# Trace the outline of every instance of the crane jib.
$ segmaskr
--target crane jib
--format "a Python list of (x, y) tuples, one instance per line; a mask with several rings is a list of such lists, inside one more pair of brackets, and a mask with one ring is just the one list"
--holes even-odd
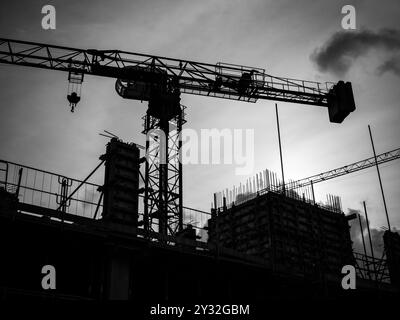
[[(148, 90), (149, 85), (158, 87), (162, 91), (166, 92), (179, 90), (186, 94), (194, 94), (250, 102), (255, 102), (259, 99), (282, 101), (307, 105), (312, 105), (328, 107), (330, 122), (340, 123), (356, 108), (351, 83), (340, 81), (334, 85), (323, 83), (272, 76), (265, 73), (264, 69), (254, 68), (222, 63), (213, 64), (114, 50), (87, 50), (23, 41), (0, 38), (0, 63), (63, 71), (69, 73), (69, 79), (82, 79), (78, 84), (75, 80), (72, 85), (80, 85), (83, 80), (83, 74), (115, 78), (117, 82), (118, 93), (125, 98), (132, 99), (140, 98), (143, 94), (137, 91)], [(121, 95), (123, 91), (131, 94)]]

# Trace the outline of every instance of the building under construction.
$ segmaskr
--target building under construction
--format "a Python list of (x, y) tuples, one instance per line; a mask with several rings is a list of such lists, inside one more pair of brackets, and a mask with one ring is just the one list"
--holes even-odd
[(286, 196), (282, 193), (269, 191), (250, 200), (221, 211), (209, 221), (209, 241), (217, 243), (224, 247), (231, 248), (243, 253), (264, 258), (275, 271), (296, 274), (317, 279), (329, 275), (339, 275), (343, 266), (355, 264), (349, 230), (348, 219), (343, 213), (327, 209), (316, 205), (311, 205), (304, 201)]
[[(186, 208), (183, 204), (183, 185), (181, 155), (182, 146), (181, 131), (185, 121), (185, 107), (180, 103), (181, 93), (253, 103), (259, 100), (270, 100), (324, 107), (328, 110), (329, 122), (340, 124), (356, 109), (351, 82), (324, 83), (269, 75), (264, 69), (218, 62), (214, 64), (115, 50), (80, 49), (25, 41), (0, 38), (0, 63), (4, 64), (67, 72), (69, 81), (67, 98), (73, 113), (81, 99), (81, 85), (86, 75), (115, 79), (115, 91), (124, 99), (148, 102), (143, 132), (146, 136), (145, 155), (140, 155), (140, 145), (125, 143), (114, 137), (107, 146), (106, 153), (100, 157), (100, 164), (82, 180), (6, 161), (0, 161), (0, 295), (4, 298), (19, 297), (61, 299), (117, 299), (154, 302), (245, 301), (264, 301), (278, 299), (395, 297), (399, 295), (398, 277), (399, 239), (388, 229), (385, 239), (387, 260), (353, 252), (347, 220), (354, 218), (343, 215), (338, 198), (330, 197), (327, 207), (310, 199), (310, 192), (299, 192), (298, 187), (290, 188), (274, 179), (263, 180), (214, 200), (213, 210), (207, 212)], [(341, 268), (349, 263), (357, 269), (357, 290), (343, 290)], [(41, 286), (42, 268), (51, 264), (57, 271), (57, 289), (46, 290)], [(94, 183), (89, 179), (105, 165), (103, 183)], [(387, 161), (388, 157), (375, 157), (373, 164)], [(346, 169), (332, 175), (353, 171)], [(399, 151), (391, 158), (400, 157)]]
[[(99, 185), (28, 167), (5, 161), (1, 161), (0, 198), (0, 249), (2, 260), (0, 267), (0, 291), (2, 298), (73, 299), (122, 299), (159, 302), (238, 301), (264, 301), (268, 299), (347, 298), (394, 297), (399, 295), (399, 235), (386, 231), (385, 238), (387, 259), (383, 260), (353, 253), (348, 222), (352, 217), (345, 216), (337, 205), (323, 206), (272, 184), (247, 199), (212, 209), (211, 214), (184, 207), (183, 230), (175, 235), (162, 236), (157, 230), (157, 219), (152, 220), (154, 225), (146, 229), (143, 222), (144, 212), (138, 201), (143, 197), (141, 193), (139, 149), (134, 145), (112, 139), (100, 164), (105, 164), (104, 185)], [(341, 267), (351, 264), (357, 267), (357, 290), (343, 290), (341, 286)], [(57, 270), (57, 290), (43, 290), (41, 286), (41, 267), (52, 264)]]

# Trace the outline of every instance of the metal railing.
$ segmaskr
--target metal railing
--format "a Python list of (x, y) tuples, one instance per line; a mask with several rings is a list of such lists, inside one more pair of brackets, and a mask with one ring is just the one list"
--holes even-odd
[[(58, 174), (7, 161), (1, 160), (2, 163), (7, 163), (7, 174), (0, 176), (0, 185), (6, 185), (8, 191), (18, 192), (18, 198), (21, 203), (34, 205), (45, 208), (57, 210), (62, 202), (64, 196), (79, 186), (83, 181), (71, 178)], [(85, 182), (67, 202), (64, 207), (64, 212), (89, 218), (93, 218), (100, 196), (98, 189), (99, 185), (89, 182)]]
[[(62, 212), (93, 219), (100, 219), (102, 211), (103, 205), (99, 189), (100, 185), (95, 183), (71, 178), (58, 174), (7, 161), (0, 160), (0, 188), (2, 187), (11, 193), (18, 193), (18, 198), (21, 203), (56, 210), (60, 210), (60, 217)], [(191, 225), (196, 231), (200, 241), (206, 242), (208, 238), (206, 228), (208, 219), (210, 218), (210, 213), (196, 209), (185, 207), (183, 209), (183, 218), (184, 226)], [(143, 203), (139, 200), (139, 221), (143, 216)], [(77, 188), (72, 197), (68, 196)], [(142, 194), (138, 196), (142, 199)], [(65, 202), (67, 196), (69, 200)]]

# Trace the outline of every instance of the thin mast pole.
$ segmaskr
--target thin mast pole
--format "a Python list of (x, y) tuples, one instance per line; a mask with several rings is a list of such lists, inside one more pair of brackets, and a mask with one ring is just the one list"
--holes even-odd
[(370, 229), (369, 221), (367, 213), (366, 204), (364, 200), (363, 202), (364, 210), (366, 218), (367, 227), (369, 239), (370, 244), (370, 248), (372, 257), (374, 273), (375, 277), (374, 276), (375, 280), (377, 278), (376, 269), (374, 253), (373, 249), (372, 240), (371, 236)]
[(277, 103), (275, 103), (276, 117), (277, 122), (278, 138), (279, 142), (280, 160), (281, 165), (282, 181), (282, 186), (283, 194), (285, 195), (285, 188), (284, 169), (283, 164), (282, 149), (280, 133), (280, 130), (279, 119)]
[(377, 171), (380, 187), (383, 201), (385, 212), (387, 220), (388, 228), (390, 232), (391, 230), (390, 222), (389, 217), (386, 202), (383, 187), (380, 172), (377, 160), (373, 139), (371, 129), (369, 124), (368, 127), (371, 143), (375, 161), (375, 164)]

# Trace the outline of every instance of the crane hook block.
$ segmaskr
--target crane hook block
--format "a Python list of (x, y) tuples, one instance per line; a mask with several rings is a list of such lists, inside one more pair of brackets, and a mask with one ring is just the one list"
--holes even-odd
[(330, 122), (337, 123), (342, 123), (345, 118), (352, 112), (356, 109), (353, 93), (352, 86), (350, 82), (340, 81), (330, 89), (327, 100), (328, 104), (328, 109)]
[(77, 104), (80, 100), (81, 99), (76, 92), (72, 92), (71, 94), (67, 95), (67, 100), (68, 100), (71, 107), (71, 112), (74, 112), (74, 110)]

